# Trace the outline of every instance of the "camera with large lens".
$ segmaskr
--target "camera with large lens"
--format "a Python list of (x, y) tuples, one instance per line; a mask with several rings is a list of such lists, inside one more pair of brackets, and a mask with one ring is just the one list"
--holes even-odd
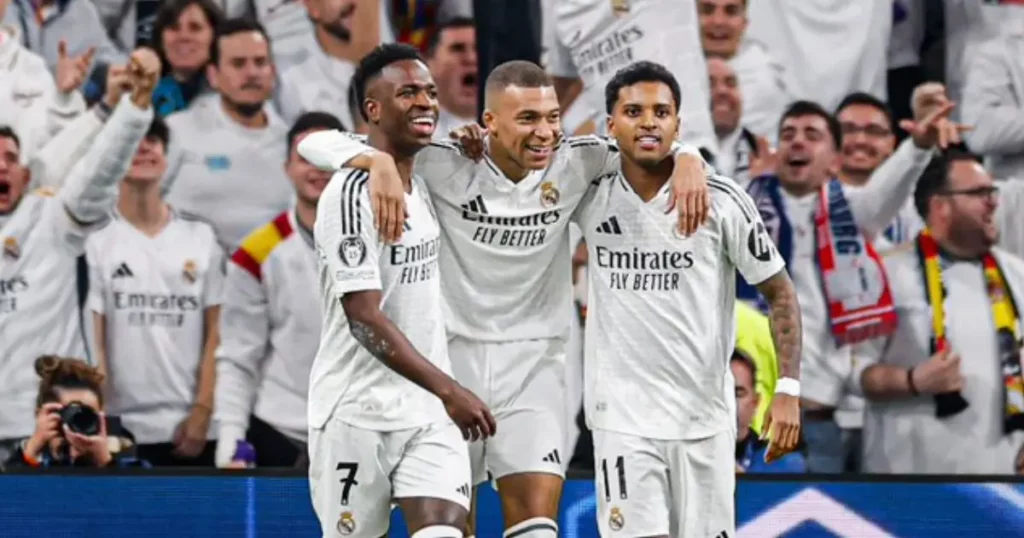
[(98, 434), (100, 430), (99, 416), (96, 411), (80, 402), (75, 401), (70, 403), (63, 408), (60, 413), (61, 421), (73, 432), (83, 435), (89, 436)]

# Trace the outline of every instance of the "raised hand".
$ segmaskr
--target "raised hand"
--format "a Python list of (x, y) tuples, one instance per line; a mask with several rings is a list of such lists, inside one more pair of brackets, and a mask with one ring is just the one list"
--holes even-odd
[(955, 106), (953, 102), (947, 100), (929, 110), (927, 115), (920, 119), (911, 120), (907, 119), (900, 121), (900, 127), (910, 135), (916, 146), (922, 149), (930, 149), (936, 146), (944, 150), (950, 146), (961, 142), (961, 133), (969, 131), (970, 127), (952, 122), (948, 117)]
[(95, 47), (90, 47), (83, 53), (77, 56), (67, 56), (67, 41), (61, 40), (58, 44), (58, 59), (55, 74), (55, 81), (58, 91), (62, 93), (69, 93), (79, 88), (85, 80), (91, 68), (95, 51)]
[(769, 175), (773, 175), (777, 172), (778, 160), (776, 151), (771, 146), (767, 139), (763, 137), (756, 137), (756, 154), (752, 152), (749, 158), (749, 178), (754, 179), (760, 176)]
[(118, 66), (109, 66), (106, 77), (106, 87), (103, 99), (104, 104), (108, 107), (112, 109), (117, 105), (122, 95), (132, 89), (132, 83), (126, 66), (116, 65)]

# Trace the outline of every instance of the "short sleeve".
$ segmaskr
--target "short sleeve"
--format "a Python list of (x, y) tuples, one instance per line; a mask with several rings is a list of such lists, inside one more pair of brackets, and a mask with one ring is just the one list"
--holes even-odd
[(104, 258), (95, 235), (86, 242), (86, 258), (88, 270), (88, 282), (89, 286), (87, 298), (87, 310), (100, 314), (105, 314), (105, 299), (107, 288), (107, 281), (105, 277), (102, 273), (102, 266), (101, 262)]
[(708, 178), (708, 185), (713, 197), (713, 208), (721, 222), (722, 238), (727, 255), (744, 279), (752, 285), (759, 284), (784, 269), (785, 264), (767, 230), (751, 197), (730, 179), (717, 176)]
[(211, 243), (206, 275), (203, 292), (203, 303), (205, 308), (208, 308), (221, 305), (224, 299), (226, 260), (225, 253), (216, 239), (211, 227), (209, 231)]
[(550, 8), (543, 23), (543, 44), (546, 55), (546, 69), (553, 76), (565, 78), (578, 78), (579, 74), (573, 61), (571, 53), (558, 37), (556, 26), (556, 18)]
[(330, 279), (334, 291), (339, 297), (350, 292), (382, 289), (379, 265), (381, 247), (375, 226), (367, 188), (369, 173), (359, 170), (345, 169), (335, 174), (328, 189), (319, 202), (314, 234), (319, 258), (327, 273), (326, 278)]

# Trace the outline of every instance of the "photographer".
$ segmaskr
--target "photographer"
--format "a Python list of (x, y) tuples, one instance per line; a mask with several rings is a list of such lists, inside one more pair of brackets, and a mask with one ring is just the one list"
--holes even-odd
[(108, 418), (103, 414), (102, 373), (80, 360), (45, 355), (35, 361), (35, 369), (41, 380), (37, 398), (35, 429), (31, 436), (21, 444), (6, 463), (5, 467), (33, 467), (42, 468), (63, 466), (108, 467), (149, 466), (134, 457), (134, 442), (131, 433), (121, 427), (118, 420)]

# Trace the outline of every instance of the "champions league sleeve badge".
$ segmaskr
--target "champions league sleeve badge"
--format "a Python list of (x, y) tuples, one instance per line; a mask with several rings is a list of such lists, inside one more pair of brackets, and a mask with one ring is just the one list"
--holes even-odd
[(185, 261), (183, 268), (183, 276), (186, 281), (191, 284), (195, 283), (198, 277), (198, 270), (196, 262), (190, 259)]
[(348, 267), (355, 267), (360, 265), (365, 261), (366, 255), (366, 246), (362, 239), (357, 236), (351, 236), (343, 239), (340, 244), (338, 253), (341, 261)]
[(545, 181), (540, 186), (541, 193), (540, 194), (540, 200), (542, 205), (547, 208), (553, 207), (559, 203), (560, 199), (560, 192), (551, 181)]
[(18, 259), (20, 256), (20, 248), (16, 238), (9, 236), (3, 239), (3, 250), (4, 256), (9, 257), (13, 259)]

